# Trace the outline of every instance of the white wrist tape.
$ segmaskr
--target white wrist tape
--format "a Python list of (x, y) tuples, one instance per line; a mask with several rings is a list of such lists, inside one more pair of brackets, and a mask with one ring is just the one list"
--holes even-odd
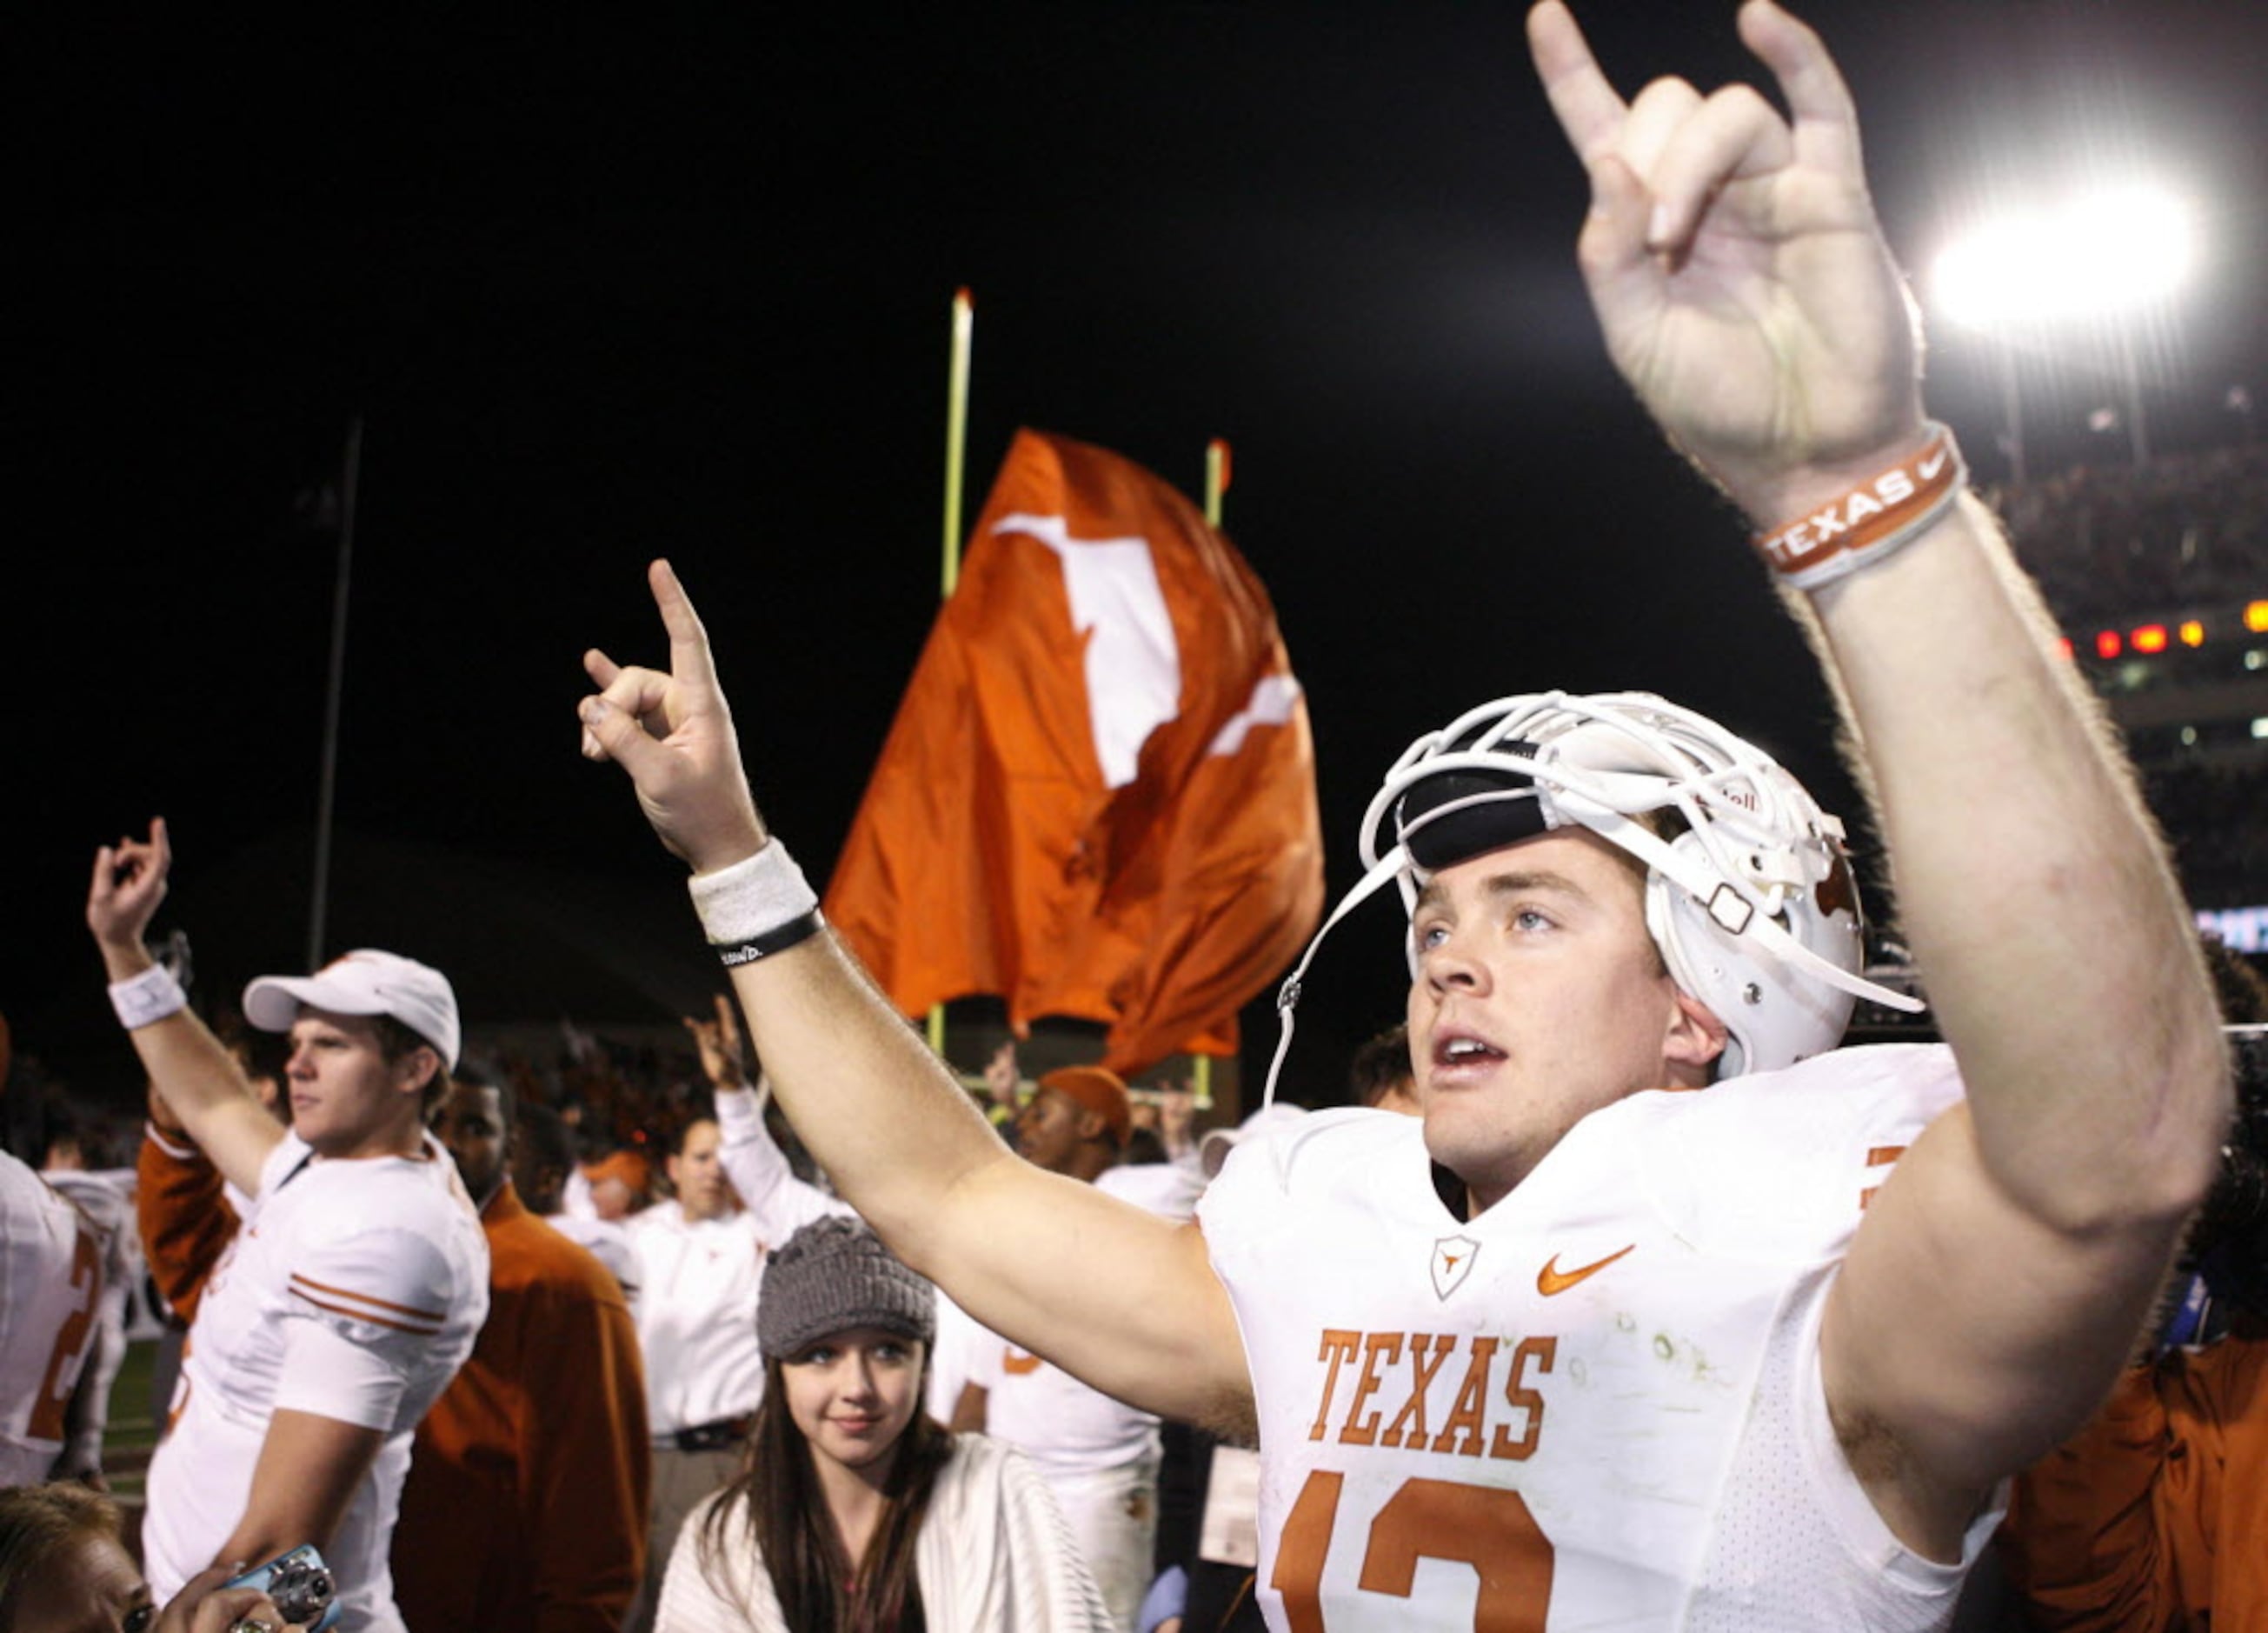
[(161, 963), (126, 980), (109, 984), (108, 992), (120, 1023), (129, 1031), (149, 1025), (182, 1010), (187, 1005), (187, 994), (171, 971)]
[(718, 872), (691, 877), (688, 887), (711, 944), (728, 966), (751, 962), (806, 940), (822, 927), (816, 895), (783, 844), (776, 837), (753, 855)]

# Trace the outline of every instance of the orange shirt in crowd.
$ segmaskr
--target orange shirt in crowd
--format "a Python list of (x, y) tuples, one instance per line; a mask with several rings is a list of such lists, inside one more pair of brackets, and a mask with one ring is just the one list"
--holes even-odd
[(2154, 1365), (2125, 1372), (2108, 1405), (2085, 1430), (2020, 1480), (1999, 1541), (2010, 1583), (2026, 1596), (2036, 1626), (2058, 1629), (2268, 1629), (2268, 1339), (2229, 1336), (2198, 1350), (2175, 1350)]
[(418, 1428), (392, 1555), (397, 1604), (410, 1628), (475, 1627), (486, 1633), (615, 1633), (644, 1574), (650, 1460), (643, 1371), (634, 1323), (618, 1282), (590, 1254), (529, 1213), (506, 1182), (481, 1215), (491, 1256), (490, 1310), (471, 1357)]

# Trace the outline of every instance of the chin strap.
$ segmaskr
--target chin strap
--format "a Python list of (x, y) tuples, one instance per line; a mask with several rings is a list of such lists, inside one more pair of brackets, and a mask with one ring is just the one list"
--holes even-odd
[(1400, 876), (1410, 862), (1405, 847), (1398, 845), (1378, 861), (1343, 898), (1312, 938), (1297, 965), (1279, 988), (1277, 1003), (1279, 1017), (1279, 1038), (1268, 1071), (1262, 1107), (1272, 1106), (1279, 1075), (1288, 1052), (1294, 1028), (1296, 1006), (1301, 994), (1301, 981), (1329, 932), (1352, 911)]

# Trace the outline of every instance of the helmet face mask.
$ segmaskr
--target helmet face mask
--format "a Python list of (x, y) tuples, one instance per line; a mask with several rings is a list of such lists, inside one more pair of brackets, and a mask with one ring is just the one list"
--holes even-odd
[(1705, 718), (1645, 692), (1582, 696), (1556, 692), (1513, 697), (1483, 706), (1413, 743), (1389, 772), (1365, 821), (1361, 846), (1366, 869), (1401, 854), (1397, 881), (1409, 910), (1425, 878), (1442, 866), (1562, 827), (1583, 826), (1628, 853), (1645, 868), (1646, 926), (1677, 988), (1705, 1005), (1729, 1033), (1719, 1076), (1777, 1068), (1837, 1046), (1859, 994), (1896, 999), (1862, 980), (1864, 926), (1838, 821), (1820, 809), (1795, 780), (1762, 751)]

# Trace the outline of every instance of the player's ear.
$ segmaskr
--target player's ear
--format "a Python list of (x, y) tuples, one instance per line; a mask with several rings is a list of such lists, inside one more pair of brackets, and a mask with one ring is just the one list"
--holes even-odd
[(422, 1095), (441, 1070), (441, 1063), (438, 1052), (430, 1046), (419, 1045), (394, 1062), (395, 1086), (403, 1092)]
[(1727, 1029), (1708, 1007), (1683, 991), (1675, 991), (1673, 1013), (1664, 1038), (1664, 1059), (1675, 1082), (1697, 1087), (1709, 1081), (1710, 1068), (1725, 1049), (1728, 1036)]

